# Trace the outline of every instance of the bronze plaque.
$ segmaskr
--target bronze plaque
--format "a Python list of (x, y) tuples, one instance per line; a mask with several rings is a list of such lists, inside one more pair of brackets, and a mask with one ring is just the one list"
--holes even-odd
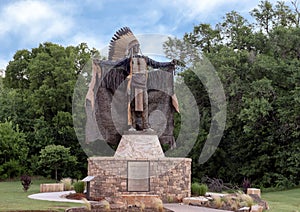
[(136, 192), (145, 192), (150, 191), (150, 165), (149, 161), (128, 161), (127, 178), (127, 191)]

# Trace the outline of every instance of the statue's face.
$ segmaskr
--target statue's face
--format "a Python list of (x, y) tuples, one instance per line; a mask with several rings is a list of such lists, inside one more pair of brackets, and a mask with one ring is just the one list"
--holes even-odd
[(140, 49), (139, 44), (135, 44), (132, 48), (133, 49), (133, 53), (134, 55), (139, 53), (139, 47)]

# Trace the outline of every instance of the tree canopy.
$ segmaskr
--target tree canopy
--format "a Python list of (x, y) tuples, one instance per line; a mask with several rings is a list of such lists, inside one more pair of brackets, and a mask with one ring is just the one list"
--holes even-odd
[[(72, 46), (65, 47), (47, 42), (36, 47), (30, 50), (20, 50), (16, 52), (6, 69), (5, 78), (1, 79), (0, 94), (0, 124), (9, 121), (12, 128), (23, 133), (25, 142), (28, 146), (28, 154), (26, 159), (27, 163), (23, 171), (33, 174), (43, 174), (44, 172), (38, 168), (37, 164), (38, 158), (42, 149), (49, 145), (61, 145), (70, 149), (71, 156), (76, 156), (79, 165), (66, 167), (68, 173), (73, 177), (80, 177), (86, 174), (86, 156), (80, 146), (74, 131), (72, 117), (72, 99), (74, 87), (78, 76), (86, 63), (97, 51), (94, 49), (89, 49), (85, 43), (80, 44), (76, 47)], [(15, 156), (13, 160), (20, 161)], [(13, 155), (10, 151), (6, 154)]]
[(300, 43), (299, 12), (296, 1), (292, 3), (295, 7), (291, 8), (283, 2), (278, 2), (274, 5), (268, 1), (261, 1), (257, 7), (250, 12), (254, 20), (253, 24), (235, 11), (227, 13), (221, 22), (214, 26), (204, 23), (195, 26), (193, 31), (184, 35), (182, 39), (176, 38), (170, 39), (165, 45), (166, 54), (171, 58), (185, 61), (193, 51), (190, 46), (197, 50), (212, 63), (221, 80), (226, 94), (227, 104), (227, 115), (226, 128), (219, 146), (215, 153), (206, 164), (197, 164), (199, 155), (207, 137), (211, 118), (210, 110), (211, 106), (207, 91), (198, 78), (188, 69), (181, 69), (179, 75), (189, 87), (198, 103), (199, 111), (203, 123), (200, 127), (200, 135), (189, 155), (193, 160), (193, 177), (194, 181), (200, 181), (203, 176), (207, 176), (220, 178), (227, 182), (231, 182), (241, 185), (243, 179), (247, 178), (251, 180), (253, 184), (259, 187), (291, 187), (299, 184), (300, 180), (299, 174), (300, 170), (300, 110), (299, 106), (300, 64)]

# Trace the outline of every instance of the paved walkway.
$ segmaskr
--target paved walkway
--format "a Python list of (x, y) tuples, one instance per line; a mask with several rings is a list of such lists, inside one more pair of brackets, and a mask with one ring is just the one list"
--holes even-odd
[[(62, 192), (49, 192), (34, 194), (28, 196), (28, 198), (40, 200), (54, 201), (63, 202), (68, 202), (83, 203), (83, 201), (81, 200), (72, 200), (62, 197), (65, 195), (70, 193), (74, 193), (74, 191), (66, 191)], [(178, 204), (164, 204), (164, 207), (168, 209), (172, 210), (175, 212), (231, 212), (229, 211), (228, 211), (213, 209), (201, 207), (184, 205)]]
[(164, 204), (164, 207), (168, 209), (173, 210), (175, 212), (233, 212), (231, 211), (220, 210), (214, 209), (201, 207), (185, 205), (177, 204)]
[(62, 202), (68, 202), (83, 203), (83, 201), (81, 200), (73, 200), (65, 198), (62, 196), (72, 193), (76, 193), (73, 191), (64, 191), (62, 192), (49, 192), (33, 194), (28, 196), (28, 198), (32, 199), (41, 200), (53, 201)]

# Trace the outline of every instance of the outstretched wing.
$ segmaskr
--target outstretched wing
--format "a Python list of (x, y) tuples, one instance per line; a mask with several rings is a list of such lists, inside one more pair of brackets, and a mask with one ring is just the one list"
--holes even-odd
[(123, 27), (116, 32), (112, 38), (109, 45), (109, 49), (108, 60), (119, 60), (127, 56), (128, 48), (129, 50), (133, 43), (137, 44), (139, 42), (138, 41), (132, 32), (129, 27)]

